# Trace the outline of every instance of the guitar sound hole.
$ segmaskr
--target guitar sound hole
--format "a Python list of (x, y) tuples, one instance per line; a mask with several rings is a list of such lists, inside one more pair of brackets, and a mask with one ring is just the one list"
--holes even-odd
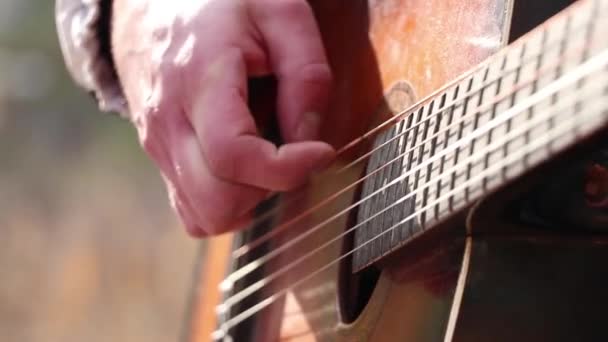
[[(355, 273), (352, 270), (352, 258), (349, 256), (342, 261), (340, 265), (340, 269), (338, 285), (338, 300), (342, 321), (344, 323), (350, 324), (357, 320), (367, 305), (373, 293), (380, 275), (380, 270), (373, 265)], [(344, 250), (349, 250), (353, 248), (353, 239), (345, 239), (343, 246)]]
[[(398, 199), (406, 196), (408, 189), (407, 180), (396, 181), (404, 172), (404, 146), (397, 137), (403, 134), (412, 120), (403, 120), (375, 136), (371, 155), (367, 162), (366, 169), (363, 174), (364, 180), (357, 189), (357, 199), (365, 199), (350, 212), (348, 227), (355, 228), (354, 233), (348, 234), (343, 244), (343, 254), (350, 253), (340, 265), (339, 300), (342, 319), (345, 323), (352, 323), (359, 317), (367, 305), (374, 291), (381, 272), (373, 263), (378, 260), (387, 252), (399, 245), (400, 241), (416, 229), (415, 221), (401, 222), (413, 212), (414, 197), (397, 205), (392, 205)], [(378, 113), (399, 113), (414, 103), (414, 91), (407, 82), (399, 82), (390, 89), (378, 109)]]

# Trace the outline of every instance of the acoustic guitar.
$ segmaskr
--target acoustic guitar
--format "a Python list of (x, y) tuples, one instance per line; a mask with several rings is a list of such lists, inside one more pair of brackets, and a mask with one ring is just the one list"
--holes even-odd
[[(207, 240), (197, 269), (183, 341), (401, 341), (608, 341), (608, 274), (608, 0), (556, 1), (496, 0), (311, 0), (336, 80), (322, 136), (339, 149), (337, 161), (299, 190), (275, 195), (256, 209), (250, 226), (243, 231)], [(251, 104), (262, 131), (273, 137), (272, 116), (276, 81), (268, 78), (251, 80)]]

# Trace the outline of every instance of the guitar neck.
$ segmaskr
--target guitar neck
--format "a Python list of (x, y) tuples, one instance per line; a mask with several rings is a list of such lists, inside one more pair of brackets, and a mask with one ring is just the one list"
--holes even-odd
[[(578, 3), (500, 52), (435, 95), (422, 102), (407, 114), (391, 131), (398, 156), (396, 162), (403, 166), (401, 175), (390, 183), (408, 189), (400, 205), (409, 207), (395, 224), (371, 235), (371, 239), (355, 239), (359, 249), (354, 256), (354, 270), (361, 269), (489, 193), (553, 157), (588, 136), (606, 127), (608, 118), (608, 2), (599, 0)], [(390, 234), (401, 238), (384, 238)], [(384, 240), (381, 244), (370, 240)]]

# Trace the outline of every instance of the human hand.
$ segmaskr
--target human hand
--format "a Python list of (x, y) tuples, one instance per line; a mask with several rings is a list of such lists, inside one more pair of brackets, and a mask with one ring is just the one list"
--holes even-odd
[[(204, 236), (232, 230), (244, 223), (250, 210), (271, 192), (289, 190), (305, 183), (310, 174), (330, 162), (334, 155), (333, 147), (318, 140), (319, 129), (331, 86), (331, 75), (318, 29), (311, 9), (305, 0), (174, 0), (114, 0), (112, 39), (115, 64), (128, 101), (132, 120), (144, 149), (160, 168), (166, 183), (172, 204), (192, 236)], [(285, 145), (277, 147), (259, 136), (254, 119), (247, 105), (247, 77), (272, 74), (278, 78), (277, 119)]]

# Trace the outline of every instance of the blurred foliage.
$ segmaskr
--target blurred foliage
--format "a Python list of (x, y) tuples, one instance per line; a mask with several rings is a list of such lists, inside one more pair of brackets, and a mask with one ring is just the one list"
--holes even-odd
[(168, 207), (163, 186), (156, 170), (140, 150), (131, 126), (121, 119), (97, 111), (91, 98), (73, 84), (65, 71), (57, 40), (53, 17), (54, 2), (41, 0), (1, 0), (0, 5), (0, 329), (3, 341), (171, 341), (177, 339), (183, 319), (197, 243), (186, 236)]

